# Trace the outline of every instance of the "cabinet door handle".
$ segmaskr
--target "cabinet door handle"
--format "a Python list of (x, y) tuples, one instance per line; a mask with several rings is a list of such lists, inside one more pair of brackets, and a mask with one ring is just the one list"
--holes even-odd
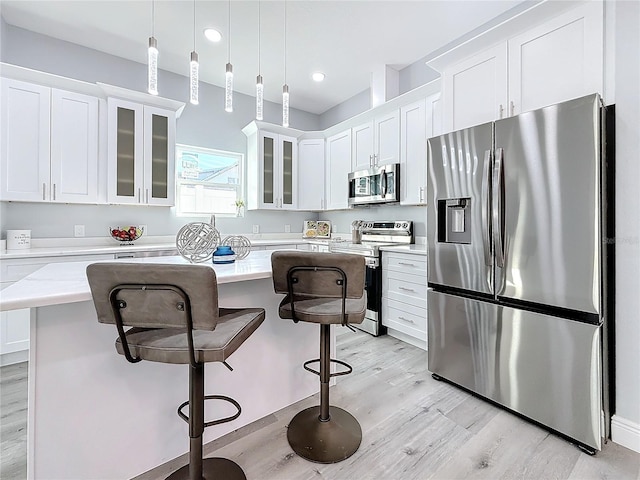
[(54, 182), (53, 187), (53, 200), (56, 200), (56, 185)]
[(46, 190), (46, 185), (47, 184), (43, 183), (43, 190), (42, 199), (45, 200)]
[(504, 114), (504, 108), (502, 104), (500, 104), (499, 107), (499, 119), (502, 119)]
[(415, 290), (413, 289), (408, 288), (400, 286), (398, 288), (401, 290), (412, 292), (414, 292), (415, 294)]
[(406, 262), (398, 262), (399, 265), (411, 266), (415, 266), (415, 264)]
[(141, 188), (139, 188), (138, 191), (138, 203), (141, 203)]
[(510, 116), (513, 116), (515, 112), (515, 106), (513, 101), (510, 101)]
[(405, 318), (406, 317), (399, 316), (398, 319), (401, 320), (402, 320), (409, 323), (415, 324), (415, 322), (413, 320)]
[(419, 203), (424, 203), (424, 187), (419, 187)]
[(149, 189), (145, 189), (146, 195), (146, 203), (149, 203)]
[(369, 158), (369, 166), (372, 166), (373, 162), (373, 158), (372, 160), (373, 155), (370, 155)]

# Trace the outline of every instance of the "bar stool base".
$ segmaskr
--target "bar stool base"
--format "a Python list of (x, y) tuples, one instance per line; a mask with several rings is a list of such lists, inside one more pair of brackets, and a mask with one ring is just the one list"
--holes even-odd
[[(203, 459), (202, 478), (206, 480), (222, 479), (229, 480), (246, 480), (246, 476), (240, 466), (233, 461), (223, 458), (208, 458)], [(189, 480), (189, 465), (186, 465), (170, 475), (166, 480)]]
[(349, 457), (358, 450), (362, 439), (362, 430), (357, 420), (348, 412), (338, 407), (329, 406), (330, 421), (320, 422), (320, 406), (315, 406), (306, 409), (296, 414), (289, 424), (287, 434), (288, 442), (296, 454), (310, 461), (320, 463), (337, 463)]

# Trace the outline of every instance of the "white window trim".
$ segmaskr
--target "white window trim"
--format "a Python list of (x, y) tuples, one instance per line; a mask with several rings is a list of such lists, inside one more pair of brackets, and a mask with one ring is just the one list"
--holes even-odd
[[(215, 183), (197, 181), (182, 181), (177, 174), (177, 168), (179, 156), (178, 151), (185, 151), (206, 154), (234, 157), (238, 158), (238, 163), (239, 181), (238, 186), (239, 198), (245, 202), (245, 208), (246, 210), (245, 187), (246, 182), (245, 175), (245, 155), (242, 153), (223, 150), (211, 147), (209, 148), (176, 143), (176, 186), (176, 202), (175, 213), (176, 217), (204, 217), (209, 218), (213, 214), (222, 218), (236, 218), (236, 214), (219, 213), (215, 212), (199, 213), (183, 213), (180, 207), (179, 188), (181, 184), (196, 185), (203, 184), (201, 185), (215, 186)], [(220, 184), (226, 186), (231, 184)]]

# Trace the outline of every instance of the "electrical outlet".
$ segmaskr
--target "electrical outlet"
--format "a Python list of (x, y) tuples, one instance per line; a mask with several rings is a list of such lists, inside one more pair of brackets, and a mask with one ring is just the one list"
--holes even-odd
[(252, 231), (254, 234), (258, 234), (260, 230), (260, 229), (259, 225), (253, 225)]
[(284, 228), (284, 232), (286, 233), (290, 233), (291, 229), (290, 225), (289, 224), (285, 224)]
[(74, 225), (74, 237), (84, 237), (85, 235), (85, 226), (83, 225)]
[(140, 229), (141, 228), (144, 235), (147, 236), (148, 236), (148, 234), (147, 225), (146, 225), (142, 224), (144, 225), (140, 225)]

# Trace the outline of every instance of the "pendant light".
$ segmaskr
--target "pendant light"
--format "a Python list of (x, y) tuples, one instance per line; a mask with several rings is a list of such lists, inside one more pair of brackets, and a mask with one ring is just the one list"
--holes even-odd
[(148, 57), (148, 93), (154, 95), (158, 95), (157, 74), (158, 51), (157, 46), (157, 41), (154, 36), (155, 18), (155, 1), (152, 0), (152, 34), (149, 38)]
[(286, 32), (287, 22), (286, 11), (287, 13), (286, 4), (286, 0), (284, 2), (284, 81), (282, 99), (282, 104), (283, 112), (282, 123), (283, 127), (289, 127), (289, 88), (286, 81)]
[(258, 18), (258, 74), (256, 80), (256, 120), (263, 121), (263, 97), (264, 91), (263, 78), (261, 74), (261, 15), (261, 7), (260, 0), (258, 0), (258, 7), (259, 11)]
[(226, 64), (225, 85), (225, 112), (233, 112), (233, 68), (230, 62), (230, 26), (231, 22), (230, 18), (230, 7), (231, 3), (230, 0), (228, 2), (228, 63)]
[(194, 0), (193, 5), (193, 50), (190, 55), (190, 103), (196, 106), (199, 102), (198, 96), (199, 84), (199, 70), (198, 55), (196, 51), (196, 0)]

